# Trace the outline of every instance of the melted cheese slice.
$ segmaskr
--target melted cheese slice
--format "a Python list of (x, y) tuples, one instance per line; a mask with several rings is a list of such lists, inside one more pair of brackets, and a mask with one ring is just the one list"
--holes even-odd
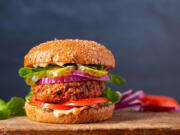
[(54, 116), (58, 118), (59, 117), (64, 116), (62, 115), (67, 115), (71, 113), (74, 115), (78, 115), (81, 111), (89, 107), (85, 106), (82, 106), (84, 107), (77, 108), (73, 108), (69, 110), (54, 110), (53, 112)]

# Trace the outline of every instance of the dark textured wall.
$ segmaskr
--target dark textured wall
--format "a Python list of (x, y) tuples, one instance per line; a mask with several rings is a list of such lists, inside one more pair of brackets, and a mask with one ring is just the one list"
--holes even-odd
[(19, 68), (23, 66), (23, 58), (30, 48), (43, 42), (54, 39), (75, 38), (94, 40), (103, 44), (108, 48), (111, 49), (116, 59), (116, 67), (112, 72), (120, 75), (127, 79), (127, 83), (123, 86), (112, 86), (114, 90), (124, 91), (130, 88), (137, 90), (142, 89), (149, 93), (166, 95), (174, 97), (180, 101), (180, 60), (179, 62), (180, 54), (180, 0), (93, 0), (13, 0), (0, 0), (0, 63), (1, 61), (0, 69), (1, 73), (0, 86), (0, 98), (7, 100), (12, 96), (19, 96), (23, 97), (29, 90), (29, 87), (25, 85), (23, 79), (18, 76), (17, 72)]

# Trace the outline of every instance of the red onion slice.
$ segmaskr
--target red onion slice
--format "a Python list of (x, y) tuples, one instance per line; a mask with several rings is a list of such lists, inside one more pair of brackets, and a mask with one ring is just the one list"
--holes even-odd
[(138, 99), (144, 96), (145, 95), (143, 91), (144, 90), (140, 90), (138, 91), (133, 94), (129, 96), (121, 102), (124, 103), (128, 103), (133, 102), (133, 101)]
[(146, 112), (146, 111), (151, 112), (179, 112), (180, 110), (180, 106), (175, 108), (173, 107), (166, 107), (152, 106), (148, 106), (138, 105), (140, 106), (135, 106), (131, 108), (135, 111)]
[(43, 78), (38, 81), (37, 84), (44, 84), (59, 83), (66, 82), (83, 81), (88, 80), (90, 79), (79, 76), (60, 76), (62, 77), (50, 78)]
[(141, 105), (141, 102), (138, 100), (136, 100), (128, 104), (115, 104), (115, 109), (117, 109), (129, 107), (133, 107)]
[(53, 78), (43, 78), (38, 81), (37, 84), (46, 84), (55, 83), (70, 82), (80, 81), (91, 80), (102, 80), (100, 81), (110, 80), (109, 76), (107, 75), (103, 77), (98, 77), (90, 76), (90, 75), (85, 73), (81, 71), (75, 70), (74, 72), (73, 70), (70, 76), (64, 76)]
[(135, 93), (134, 92), (131, 88), (130, 90), (127, 91), (122, 93), (121, 102), (125, 99)]
[(129, 93), (125, 95), (127, 95), (126, 98), (125, 98), (116, 104), (116, 109), (121, 108), (121, 106), (125, 107), (137, 100), (145, 95), (143, 91), (141, 90), (134, 93), (132, 93), (134, 92), (130, 90), (130, 91), (126, 93)]
[(128, 90), (130, 91), (125, 92), (122, 94), (122, 98), (121, 98), (120, 102), (119, 102), (115, 105), (116, 107), (116, 109), (128, 107), (136, 105), (140, 105), (141, 103), (141, 102), (137, 100), (145, 95), (143, 91), (141, 90), (134, 93), (134, 91), (132, 90)]
[(149, 112), (180, 112), (180, 106), (173, 108), (175, 107), (166, 107), (152, 106), (147, 106), (140, 105), (136, 106), (134, 106), (131, 108), (135, 111), (146, 112), (148, 111)]
[(180, 106), (179, 106), (173, 109), (175, 110), (172, 111), (176, 112), (180, 112)]

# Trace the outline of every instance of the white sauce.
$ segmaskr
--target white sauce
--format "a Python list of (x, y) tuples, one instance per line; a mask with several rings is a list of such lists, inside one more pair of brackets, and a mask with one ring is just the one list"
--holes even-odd
[(73, 108), (69, 110), (54, 110), (53, 113), (55, 117), (60, 117), (64, 115), (67, 115), (71, 113), (74, 115), (78, 115), (81, 111), (89, 107), (85, 106), (82, 106), (84, 107), (77, 108)]

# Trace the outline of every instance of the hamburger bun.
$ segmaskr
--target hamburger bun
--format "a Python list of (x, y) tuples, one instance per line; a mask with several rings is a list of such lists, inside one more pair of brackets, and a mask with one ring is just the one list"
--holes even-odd
[(112, 117), (112, 114), (114, 110), (114, 105), (104, 106), (106, 107), (92, 108), (88, 108), (83, 110), (77, 115), (72, 114), (72, 113), (58, 117), (55, 117), (53, 111), (46, 111), (38, 107), (30, 105), (26, 102), (25, 107), (26, 113), (29, 119), (40, 122), (53, 123), (63, 123), (67, 124), (80, 123), (84, 123), (95, 122), (104, 120), (108, 119)]
[(112, 54), (110, 50), (109, 50), (104, 46), (98, 43), (93, 41), (73, 39), (57, 40), (56, 39), (52, 41), (48, 41), (32, 48), (26, 56), (25, 55), (24, 62), (24, 66), (27, 67), (35, 67), (39, 66), (41, 67), (45, 67), (49, 64), (54, 63), (60, 66), (61, 66), (67, 63), (86, 64), (104, 65), (106, 69), (110, 69), (114, 68), (115, 64), (114, 56)]

